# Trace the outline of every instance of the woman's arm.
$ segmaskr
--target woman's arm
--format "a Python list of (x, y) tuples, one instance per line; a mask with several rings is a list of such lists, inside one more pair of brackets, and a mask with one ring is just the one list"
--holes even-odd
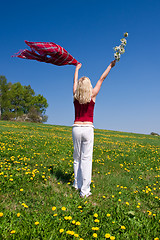
[(78, 77), (78, 72), (82, 65), (80, 62), (76, 67), (74, 75), (74, 79), (73, 88), (73, 95), (74, 95), (77, 87)]
[(112, 67), (113, 68), (115, 66), (116, 62), (116, 60), (115, 60), (110, 63), (110, 64), (101, 76), (96, 85), (93, 89), (92, 94), (93, 99), (95, 97), (96, 97), (99, 92), (100, 89), (103, 82), (109, 73)]

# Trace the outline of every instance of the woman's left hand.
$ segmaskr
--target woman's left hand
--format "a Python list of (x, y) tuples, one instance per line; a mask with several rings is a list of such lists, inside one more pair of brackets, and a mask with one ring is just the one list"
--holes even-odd
[(116, 62), (116, 60), (113, 60), (110, 64), (111, 68), (115, 66)]

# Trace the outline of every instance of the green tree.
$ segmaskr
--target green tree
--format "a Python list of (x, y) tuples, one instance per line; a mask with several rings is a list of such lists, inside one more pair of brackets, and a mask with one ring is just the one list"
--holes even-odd
[(4, 76), (0, 76), (0, 109), (1, 109), (0, 113), (3, 119), (7, 120), (12, 119), (26, 120), (30, 121), (39, 122), (43, 122), (47, 121), (47, 116), (45, 115), (46, 109), (48, 106), (47, 100), (42, 95), (38, 94), (36, 97), (34, 90), (33, 90), (30, 85), (26, 86), (22, 86), (19, 82), (13, 84), (9, 83), (7, 85), (7, 81)]
[(6, 112), (9, 111), (10, 105), (9, 93), (9, 89), (11, 85), (11, 83), (8, 83), (7, 85), (7, 81), (6, 77), (1, 75), (0, 78), (0, 120), (1, 118), (3, 113), (6, 111)]

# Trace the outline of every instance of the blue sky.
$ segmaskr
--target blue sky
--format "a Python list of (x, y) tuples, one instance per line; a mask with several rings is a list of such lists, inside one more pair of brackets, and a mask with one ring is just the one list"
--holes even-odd
[(32, 0), (26, 1), (10, 1), (1, 2), (0, 28), (1, 32), (0, 43), (0, 75), (5, 75), (8, 82), (19, 82), (23, 85), (30, 85), (34, 89), (36, 94), (41, 94), (47, 99), (49, 106), (46, 112), (48, 116), (48, 124), (72, 126), (74, 119), (74, 114), (72, 90), (73, 78), (75, 66), (57, 66), (50, 64), (16, 58), (11, 58), (11, 55), (26, 47), (24, 40), (33, 41), (49, 41), (54, 42), (62, 46), (82, 64), (78, 77), (84, 76), (88, 76), (91, 80), (93, 88), (101, 75), (108, 65), (113, 59), (113, 47), (119, 44), (124, 32), (128, 31), (129, 35), (125, 53), (107, 77), (96, 100), (94, 122), (95, 128), (119, 131), (150, 134), (152, 131), (160, 133), (160, 77), (159, 70), (160, 62), (159, 58), (160, 54), (160, 0), (120, 0), (111, 1), (107, 0), (55, 1), (36, 1)]

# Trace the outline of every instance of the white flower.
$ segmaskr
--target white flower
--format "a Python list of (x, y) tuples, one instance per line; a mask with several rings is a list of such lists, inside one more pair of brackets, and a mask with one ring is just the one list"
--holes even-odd
[(115, 54), (114, 52), (114, 57), (118, 62), (120, 59), (120, 54), (121, 53), (117, 52)]
[(114, 51), (118, 51), (119, 50), (119, 46), (116, 46), (114, 49), (113, 47)]
[(124, 35), (124, 37), (128, 37), (128, 32), (125, 32)]
[(120, 45), (119, 50), (120, 54), (123, 54), (125, 51), (124, 46), (122, 45)]
[(125, 38), (123, 38), (120, 40), (122, 45), (126, 45), (127, 41)]

